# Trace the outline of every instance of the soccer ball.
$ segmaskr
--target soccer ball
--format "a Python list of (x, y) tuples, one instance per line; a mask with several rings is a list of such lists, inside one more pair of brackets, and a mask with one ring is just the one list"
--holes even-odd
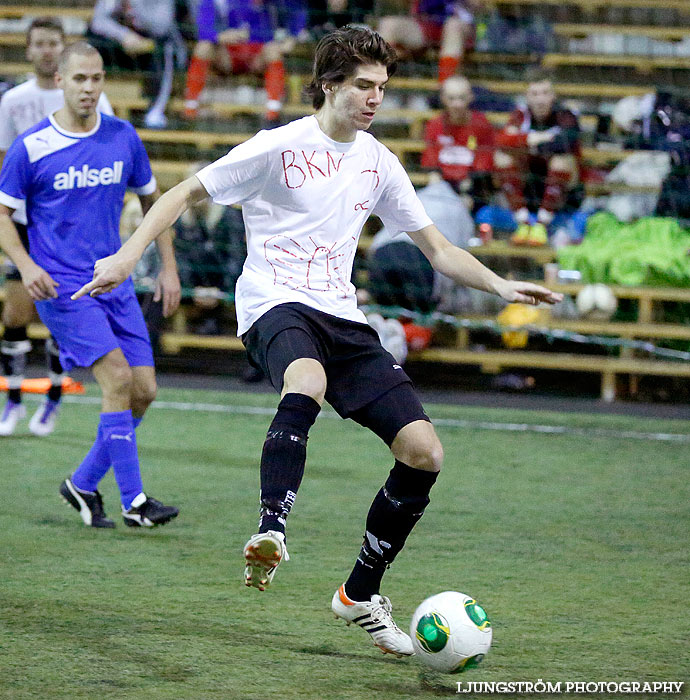
[(484, 609), (470, 596), (458, 592), (446, 591), (428, 598), (419, 605), (412, 618), (410, 635), (417, 658), (425, 665), (437, 671), (445, 673), (456, 673), (479, 664), (488, 652), (492, 642), (492, 631), (491, 624)]
[(611, 318), (617, 309), (617, 300), (611, 289), (604, 284), (598, 283), (584, 286), (579, 292), (576, 298), (576, 307), (581, 318), (605, 321)]

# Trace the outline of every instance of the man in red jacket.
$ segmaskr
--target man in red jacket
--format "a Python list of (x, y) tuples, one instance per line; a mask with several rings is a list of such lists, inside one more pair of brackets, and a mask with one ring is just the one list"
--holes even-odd
[(441, 114), (427, 123), (425, 131), (426, 146), (421, 159), (422, 167), (436, 171), (461, 194), (469, 210), (474, 213), (480, 207), (487, 203), (491, 193), (491, 174), (493, 170), (494, 130), (484, 114), (469, 109), (473, 97), (471, 85), (465, 77), (453, 76), (445, 81), (441, 87), (440, 97), (443, 110)]
[[(579, 182), (580, 154), (580, 131), (577, 115), (557, 103), (553, 84), (548, 74), (540, 73), (529, 82), (526, 95), (526, 104), (512, 113), (506, 126), (497, 134), (496, 143), (498, 150), (495, 156), (496, 169), (512, 210), (518, 223), (518, 228), (511, 241), (520, 245), (543, 245), (547, 243), (548, 229), (556, 213), (563, 209), (569, 194)], [(530, 209), (536, 210), (536, 221), (530, 222)]]

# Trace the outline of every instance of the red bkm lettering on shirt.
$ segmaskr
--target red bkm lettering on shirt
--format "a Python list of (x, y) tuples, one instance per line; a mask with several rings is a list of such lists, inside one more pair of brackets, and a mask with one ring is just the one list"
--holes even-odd
[(327, 178), (338, 172), (344, 154), (340, 154), (337, 163), (332, 155), (327, 150), (326, 155), (326, 163), (320, 166), (314, 161), (319, 159), (323, 161), (323, 154), (317, 155), (316, 151), (312, 151), (309, 156), (302, 150), (300, 151), (301, 157), (300, 161), (304, 159), (304, 167), (296, 163), (298, 156), (295, 151), (289, 149), (281, 152), (282, 164), (286, 186), (290, 189), (297, 189), (303, 186), (308, 177), (313, 180), (319, 176)]

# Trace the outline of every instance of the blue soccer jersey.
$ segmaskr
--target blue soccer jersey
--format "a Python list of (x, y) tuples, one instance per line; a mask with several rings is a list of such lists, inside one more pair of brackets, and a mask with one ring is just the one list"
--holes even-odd
[(146, 151), (134, 128), (128, 123), (115, 117), (98, 114), (96, 126), (89, 133), (71, 133), (59, 126), (51, 115), (18, 137), (9, 148), (0, 173), (0, 203), (15, 210), (22, 202), (26, 203), (31, 258), (61, 284), (60, 293), (90, 281), (96, 260), (115, 253), (120, 247), (119, 222), (125, 192), (128, 188), (138, 194), (153, 194), (156, 186)]

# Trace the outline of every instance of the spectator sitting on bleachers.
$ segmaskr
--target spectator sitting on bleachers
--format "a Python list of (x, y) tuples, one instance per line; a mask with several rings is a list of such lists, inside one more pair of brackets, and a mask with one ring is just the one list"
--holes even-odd
[(442, 114), (428, 122), (425, 129), (425, 148), (421, 160), (422, 167), (438, 172), (462, 197), (466, 206), (473, 214), (481, 207), (489, 203), (493, 188), (492, 181), (494, 137), (494, 130), (484, 114), (470, 109), (473, 96), (471, 84), (465, 77), (455, 76), (446, 80), (440, 87), (440, 99), (443, 109)]
[(567, 207), (577, 208), (576, 200), (581, 194), (579, 186), (580, 154), (580, 127), (576, 114), (557, 103), (553, 83), (547, 73), (539, 72), (529, 81), (526, 96), (526, 105), (514, 111), (507, 124), (496, 136), (497, 150), (494, 155), (495, 168), (519, 228), (510, 240), (517, 245), (545, 245), (548, 240), (548, 228), (557, 213)]
[[(283, 57), (293, 49), (298, 38), (305, 36), (308, 12), (303, 0), (200, 0), (197, 10), (196, 19), (198, 38), (188, 69), (185, 91), (185, 118), (192, 120), (198, 115), (199, 98), (205, 86), (210, 66), (215, 54), (218, 63), (226, 73), (263, 73), (267, 99), (265, 121), (265, 127), (278, 125), (285, 89), (285, 71)], [(216, 45), (223, 49), (216, 53)]]
[(400, 52), (402, 56), (424, 53), (431, 46), (439, 46), (438, 78), (440, 83), (454, 75), (462, 64), (465, 52), (473, 46), (475, 33), (474, 13), (482, 8), (483, 0), (411, 0), (409, 10), (406, 14), (381, 16), (378, 27), (379, 33)]
[[(180, 65), (186, 64), (186, 46), (176, 23), (174, 0), (97, 0), (87, 39), (102, 52), (107, 65), (120, 64), (124, 67), (138, 69), (152, 67), (153, 79), (157, 93), (144, 118), (145, 125), (150, 128), (164, 128), (168, 125), (165, 110), (172, 90), (175, 61)], [(146, 55), (146, 60), (142, 63), (138, 57)]]
[[(193, 289), (193, 314), (198, 322), (195, 332), (210, 335), (221, 333), (220, 325), (223, 309), (221, 298), (233, 293), (236, 281), (241, 272), (246, 255), (245, 229), (240, 209), (215, 204), (208, 198), (187, 210), (175, 223), (175, 246), (182, 289)], [(189, 170), (193, 175), (206, 165), (196, 163)]]
[[(369, 294), (375, 303), (387, 306), (398, 306), (408, 310), (426, 313), (434, 310), (440, 305), (443, 310), (450, 311), (455, 305), (453, 298), (457, 286), (448, 278), (435, 272), (428, 260), (407, 234), (392, 231), (384, 227), (374, 237), (368, 251)], [(439, 180), (421, 189), (417, 193), (427, 212), (443, 235), (454, 245), (465, 248), (474, 233), (474, 222), (463, 202), (447, 181)]]

